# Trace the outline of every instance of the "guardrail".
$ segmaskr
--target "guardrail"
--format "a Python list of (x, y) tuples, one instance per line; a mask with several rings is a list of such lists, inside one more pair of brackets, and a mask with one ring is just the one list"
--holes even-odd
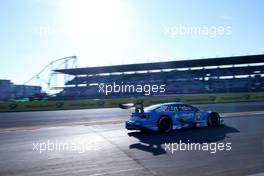
[(260, 92), (256, 93), (250, 93), (228, 94), (223, 94), (201, 95), (191, 95), (185, 96), (181, 95), (177, 96), (161, 97), (156, 97), (134, 98), (106, 99), (104, 100), (75, 100), (69, 101), (71, 100), (65, 101), (43, 101), (21, 102), (14, 102), (0, 103), (0, 112), (5, 112), (28, 111), (51, 110), (81, 109), (107, 108), (119, 107), (118, 106), (119, 103), (134, 102), (142, 102), (146, 106), (159, 103), (168, 102), (179, 101), (192, 104), (196, 104), (219, 103), (235, 102), (256, 101), (264, 101), (264, 92)]

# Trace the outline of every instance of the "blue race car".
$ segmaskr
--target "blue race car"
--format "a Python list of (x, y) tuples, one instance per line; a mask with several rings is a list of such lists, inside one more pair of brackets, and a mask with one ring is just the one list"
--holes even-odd
[(137, 103), (120, 104), (119, 107), (123, 109), (128, 109), (134, 107), (136, 111), (132, 113), (130, 119), (126, 123), (126, 129), (131, 130), (148, 130), (164, 132), (169, 132), (175, 129), (179, 129), (195, 127), (203, 127), (210, 126), (215, 127), (223, 124), (224, 122), (223, 120), (217, 112), (205, 111), (201, 111), (197, 108), (190, 105), (178, 102), (172, 102), (168, 103), (163, 103), (150, 106), (144, 109), (143, 104)]

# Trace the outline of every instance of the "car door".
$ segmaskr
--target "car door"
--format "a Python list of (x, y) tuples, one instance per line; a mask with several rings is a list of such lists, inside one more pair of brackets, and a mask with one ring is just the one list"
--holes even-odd
[(181, 122), (184, 123), (192, 123), (194, 121), (195, 115), (195, 110), (192, 106), (184, 104), (179, 104), (178, 107), (178, 115), (180, 119)]

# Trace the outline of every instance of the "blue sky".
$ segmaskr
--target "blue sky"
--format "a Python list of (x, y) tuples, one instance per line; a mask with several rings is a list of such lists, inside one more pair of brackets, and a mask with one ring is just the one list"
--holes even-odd
[[(79, 67), (131, 63), (165, 61), (171, 60), (205, 58), (209, 57), (254, 54), (264, 53), (264, 14), (263, 9), (264, 1), (258, 0), (233, 1), (227, 0), (218, 1), (208, 0), (138, 0), (34, 0), (14, 0), (12, 1), (0, 1), (0, 20), (1, 24), (0, 33), (1, 40), (0, 45), (0, 79), (10, 79), (16, 83), (22, 83), (35, 74), (52, 60), (73, 55), (78, 57)], [(181, 28), (180, 26), (190, 29), (194, 27), (202, 29), (215, 27), (229, 29), (229, 33), (220, 34), (214, 37), (210, 35), (198, 33), (176, 34), (167, 32)]]

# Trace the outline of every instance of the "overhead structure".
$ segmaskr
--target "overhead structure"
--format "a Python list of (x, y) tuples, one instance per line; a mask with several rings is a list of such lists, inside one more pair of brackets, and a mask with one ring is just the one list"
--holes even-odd
[(43, 91), (47, 92), (48, 93), (55, 93), (62, 89), (65, 84), (66, 83), (73, 78), (72, 77), (71, 75), (63, 75), (56, 73), (58, 72), (53, 72), (53, 70), (60, 69), (73, 69), (77, 68), (77, 57), (75, 56), (67, 56), (69, 57), (65, 57), (58, 59), (52, 61), (45, 66), (35, 75), (25, 82), (24, 83), (23, 85), (34, 85), (41, 86)]
[(97, 74), (106, 73), (123, 72), (127, 72), (134, 71), (132, 72), (141, 71), (153, 70), (172, 69), (186, 68), (199, 67), (204, 67), (213, 66), (228, 65), (249, 64), (259, 63), (264, 62), (264, 55), (251, 55), (249, 56), (241, 56), (223, 57), (219, 58), (197, 59), (189, 60), (171, 61), (163, 62), (143, 63), (133, 64), (121, 65), (105, 66), (93, 67), (89, 67), (73, 69), (55, 69), (56, 72), (59, 72), (64, 74), (75, 75), (82, 75)]

